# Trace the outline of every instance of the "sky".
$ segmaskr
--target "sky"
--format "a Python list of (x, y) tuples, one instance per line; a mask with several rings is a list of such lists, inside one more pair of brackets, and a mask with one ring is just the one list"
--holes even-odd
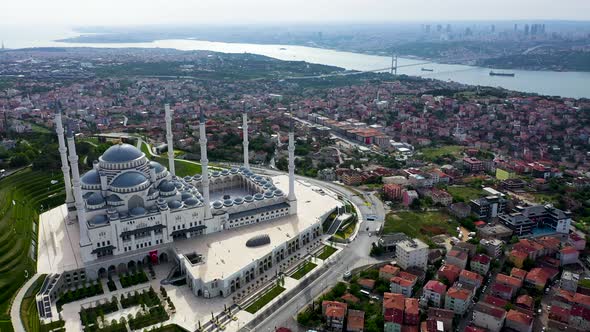
[(3, 0), (0, 9), (0, 24), (44, 24), (81, 26), (96, 25), (186, 24), (279, 23), (387, 22), (412, 21), (497, 20), (533, 20), (548, 19), (571, 20), (590, 20), (590, 0), (336, 0)]

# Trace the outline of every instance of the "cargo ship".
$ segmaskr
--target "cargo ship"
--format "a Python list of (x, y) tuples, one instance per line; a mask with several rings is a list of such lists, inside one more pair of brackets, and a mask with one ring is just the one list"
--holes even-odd
[(489, 75), (492, 76), (499, 76), (514, 77), (515, 75), (515, 73), (511, 73), (499, 72), (490, 71)]
[(426, 68), (422, 67), (421, 70), (421, 71), (428, 72), (433, 72), (434, 70), (430, 68)]

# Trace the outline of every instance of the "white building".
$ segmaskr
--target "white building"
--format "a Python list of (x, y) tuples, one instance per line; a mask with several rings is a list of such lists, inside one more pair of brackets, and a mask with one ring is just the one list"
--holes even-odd
[[(159, 163), (149, 160), (143, 152), (130, 144), (118, 144), (111, 147), (94, 163), (94, 168), (80, 177), (73, 133), (68, 131), (66, 148), (60, 114), (56, 114), (56, 128), (66, 188), (66, 205), (51, 210), (40, 217), (38, 272), (49, 274), (44, 290), (51, 303), (56, 293), (54, 285), (68, 287), (80, 281), (122, 273), (141, 265), (170, 261), (176, 261), (183, 277), (195, 295), (208, 297), (227, 296), (310, 243), (319, 241), (322, 221), (340, 204), (335, 198), (295, 181), (294, 168), (294, 140), (293, 129), (289, 134), (289, 176), (266, 177), (254, 174), (248, 167), (247, 119), (244, 114), (244, 167), (209, 172), (204, 116), (201, 111), (200, 136), (202, 173), (182, 178), (175, 176), (173, 148), (168, 149), (169, 169)], [(171, 111), (166, 104), (167, 145), (172, 148)], [(305, 201), (298, 206), (296, 196), (305, 197)]]
[(402, 269), (406, 269), (413, 266), (426, 270), (427, 268), (429, 249), (428, 245), (418, 239), (408, 239), (410, 240), (401, 241), (397, 243), (396, 248), (396, 257), (397, 263)]
[(479, 327), (484, 328), (491, 332), (497, 332), (501, 331), (505, 321), (506, 316), (506, 312), (505, 310), (483, 302), (479, 302), (474, 306), (473, 313), (473, 324)]

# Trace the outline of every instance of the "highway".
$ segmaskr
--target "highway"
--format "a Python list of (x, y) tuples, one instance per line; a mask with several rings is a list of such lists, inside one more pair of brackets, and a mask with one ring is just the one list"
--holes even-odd
[[(298, 180), (329, 189), (351, 201), (358, 207), (360, 214), (359, 218), (362, 222), (358, 236), (336, 256), (329, 259), (332, 266), (328, 270), (295, 296), (288, 300), (280, 309), (275, 311), (264, 319), (253, 331), (274, 331), (276, 327), (287, 327), (294, 331), (307, 331), (299, 326), (293, 318), (301, 308), (342, 279), (344, 271), (379, 261), (369, 256), (371, 244), (377, 238), (371, 235), (382, 223), (385, 216), (385, 208), (379, 198), (375, 197), (373, 192), (362, 193), (360, 197), (355, 193), (338, 184), (297, 176)], [(259, 168), (255, 172), (273, 175), (282, 172)], [(375, 221), (366, 221), (367, 216), (375, 216)]]

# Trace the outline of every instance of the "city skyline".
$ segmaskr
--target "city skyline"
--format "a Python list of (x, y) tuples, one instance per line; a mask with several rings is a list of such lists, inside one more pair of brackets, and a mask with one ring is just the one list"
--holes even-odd
[(214, 1), (206, 0), (195, 3), (176, 0), (165, 1), (153, 0), (139, 6), (137, 2), (122, 2), (110, 0), (98, 2), (82, 3), (70, 0), (58, 0), (50, 2), (35, 0), (25, 0), (6, 4), (0, 14), (0, 23), (13, 25), (34, 22), (38, 24), (82, 25), (109, 25), (186, 24), (305, 23), (372, 22), (381, 22), (385, 23), (440, 20), (449, 21), (524, 20), (567, 20), (582, 21), (590, 19), (587, 14), (590, 10), (590, 2), (582, 0), (571, 0), (565, 8), (562, 3), (548, 0), (525, 0), (516, 2), (505, 0), (476, 2), (463, 0), (451, 0), (440, 2), (425, 0), (410, 1), (406, 0), (372, 0), (364, 1), (346, 0), (335, 2), (327, 0), (316, 0), (311, 8), (293, 0), (279, 1), (259, 0), (236, 2), (228, 0)]

